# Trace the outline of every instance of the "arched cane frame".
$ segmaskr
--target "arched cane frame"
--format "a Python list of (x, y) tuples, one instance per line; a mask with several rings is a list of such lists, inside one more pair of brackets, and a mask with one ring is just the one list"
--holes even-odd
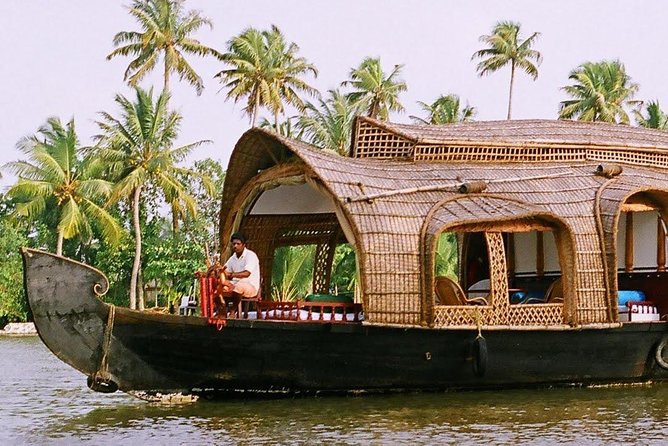
[[(562, 325), (570, 320), (575, 307), (574, 286), (575, 273), (572, 259), (575, 251), (574, 238), (567, 224), (553, 213), (528, 203), (486, 194), (472, 196), (460, 196), (447, 198), (433, 206), (426, 218), (421, 231), (422, 291), (423, 323), (430, 326), (467, 327), (481, 325), (539, 326)], [(511, 306), (508, 299), (507, 268), (502, 232), (519, 232), (550, 229), (554, 231), (562, 273), (565, 298), (563, 304), (550, 304)], [(484, 232), (490, 261), (490, 304), (486, 306), (463, 305), (459, 306), (436, 306), (434, 296), (434, 273), (435, 251), (438, 235), (445, 231), (472, 232)]]
[[(617, 236), (623, 206), (635, 197), (643, 194), (648, 197), (663, 221), (668, 224), (668, 190), (661, 189), (654, 187), (626, 184), (622, 184), (613, 190), (603, 187), (597, 195), (597, 207), (598, 217), (605, 246), (605, 250), (608, 254), (606, 264), (609, 288), (609, 318), (612, 322), (617, 320), (617, 293), (619, 288), (617, 270), (619, 248), (617, 244)], [(607, 212), (603, 209), (603, 200), (614, 203), (613, 209), (606, 209), (608, 213), (612, 213), (612, 221), (610, 226), (606, 227), (601, 215)], [(619, 182), (612, 179), (605, 186)]]

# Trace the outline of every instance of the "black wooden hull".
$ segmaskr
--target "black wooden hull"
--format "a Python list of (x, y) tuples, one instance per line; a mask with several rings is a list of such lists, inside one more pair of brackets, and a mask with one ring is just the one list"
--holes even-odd
[(160, 392), (191, 392), (241, 390), (305, 392), (332, 391), (436, 390), (454, 388), (491, 388), (668, 380), (668, 370), (657, 361), (655, 350), (668, 341), (668, 323), (635, 323), (613, 328), (569, 330), (482, 330), (486, 350), (476, 344), (477, 331), (387, 327), (357, 324), (232, 320), (219, 329), (202, 318), (155, 314), (116, 308), (110, 321), (110, 307), (96, 297), (93, 287), (104, 288), (106, 281), (100, 272), (79, 263), (38, 251), (24, 250), (25, 287), (37, 329), (44, 343), (61, 359), (88, 376), (99, 376), (102, 368), (115, 389)]

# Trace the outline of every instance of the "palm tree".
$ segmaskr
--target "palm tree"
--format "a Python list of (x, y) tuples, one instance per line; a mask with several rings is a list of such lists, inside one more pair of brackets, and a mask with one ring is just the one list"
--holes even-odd
[(296, 57), (300, 47), (294, 43), (288, 44), (280, 30), (273, 24), (270, 30), (262, 31), (250, 27), (228, 42), (227, 51), (221, 58), (230, 68), (221, 71), (215, 75), (224, 84), (223, 88), (227, 89), (227, 99), (232, 99), (236, 102), (245, 98), (247, 102), (243, 112), (249, 116), (250, 123), (254, 128), (260, 106), (265, 107), (274, 115), (274, 125), (278, 127), (278, 115), (284, 112), (285, 104), (291, 105), (302, 111), (304, 103), (297, 93), (304, 92), (315, 96), (318, 91), (306, 83), (301, 77), (309, 72), (317, 78), (318, 70), (303, 57)]
[(439, 125), (453, 123), (472, 121), (476, 113), (476, 108), (466, 105), (462, 110), (459, 97), (453, 94), (438, 97), (433, 103), (429, 104), (419, 101), (418, 103), (427, 114), (427, 118), (423, 119), (415, 116), (410, 116), (416, 123), (423, 124), (430, 124)]
[(642, 127), (663, 130), (668, 129), (668, 115), (661, 110), (658, 100), (648, 102), (645, 107), (646, 115), (642, 115), (642, 110), (634, 110), (634, 115), (638, 124)]
[(347, 95), (354, 104), (367, 111), (367, 116), (384, 120), (388, 120), (390, 111), (401, 112), (405, 109), (398, 99), (399, 94), (407, 90), (407, 84), (398, 77), (404, 65), (395, 65), (390, 74), (386, 76), (382, 69), (380, 58), (365, 58), (358, 67), (351, 70), (350, 79), (342, 82), (342, 86), (349, 85), (355, 90)]
[(531, 48), (540, 34), (535, 32), (522, 41), (519, 36), (521, 24), (515, 22), (503, 21), (497, 23), (493, 29), (492, 34), (480, 36), (480, 41), (490, 46), (489, 47), (475, 52), (471, 59), (482, 59), (477, 66), (478, 75), (482, 77), (497, 71), (510, 63), (511, 72), (508, 105), (507, 120), (511, 120), (511, 113), (514, 81), (516, 68), (520, 68), (535, 80), (538, 75), (538, 67), (542, 60), (541, 53)]
[(38, 131), (38, 135), (27, 136), (18, 142), (17, 148), (30, 159), (8, 163), (7, 167), (19, 177), (18, 182), (10, 188), (8, 194), (19, 201), (14, 211), (14, 215), (34, 219), (39, 218), (48, 209), (55, 208), (57, 215), (57, 238), (56, 255), (62, 255), (64, 239), (69, 239), (79, 235), (86, 240), (92, 238), (92, 223), (95, 222), (99, 227), (104, 238), (114, 245), (120, 240), (122, 229), (118, 223), (99, 203), (108, 197), (112, 189), (112, 184), (100, 178), (93, 159), (81, 157), (82, 151), (76, 134), (74, 120), (71, 120), (64, 126), (58, 118), (52, 117)]
[(575, 118), (582, 121), (599, 121), (629, 124), (629, 116), (623, 107), (638, 104), (632, 100), (640, 85), (632, 82), (630, 77), (626, 74), (625, 67), (618, 59), (614, 61), (586, 62), (570, 72), (569, 78), (574, 83), (561, 88), (573, 99), (560, 102), (559, 119), (570, 119)]
[(293, 301), (299, 298), (304, 298), (308, 293), (312, 292), (312, 283), (315, 252), (315, 245), (300, 245), (298, 246), (288, 246), (278, 248), (275, 253), (272, 268), (272, 286), (271, 299), (275, 301)]
[(175, 73), (195, 87), (199, 96), (203, 88), (203, 81), (186, 60), (183, 54), (191, 54), (203, 57), (211, 55), (221, 57), (219, 52), (202, 44), (191, 36), (203, 26), (214, 27), (208, 18), (201, 16), (199, 11), (184, 11), (183, 0), (135, 0), (129, 10), (131, 14), (141, 26), (142, 31), (123, 31), (116, 34), (113, 41), (117, 48), (107, 56), (107, 61), (116, 56), (130, 56), (134, 57), (125, 71), (124, 78), (133, 88), (149, 72), (153, 70), (162, 55), (163, 61), (164, 90), (169, 91), (170, 74)]
[(328, 90), (329, 97), (325, 100), (320, 99), (318, 105), (307, 103), (303, 115), (299, 117), (297, 127), (302, 130), (310, 143), (325, 149), (331, 150), (343, 156), (347, 155), (350, 144), (354, 117), (359, 112), (359, 108), (353, 104), (350, 98), (337, 90)]
[(211, 182), (194, 171), (176, 166), (195, 148), (210, 141), (201, 141), (178, 147), (173, 147), (182, 117), (176, 112), (168, 110), (169, 95), (164, 90), (154, 102), (152, 88), (149, 92), (136, 87), (136, 98), (134, 102), (121, 95), (117, 95), (115, 100), (121, 109), (121, 118), (115, 118), (108, 113), (102, 112), (102, 119), (98, 124), (103, 133), (99, 137), (98, 153), (101, 159), (108, 163), (110, 174), (117, 179), (110, 198), (111, 202), (130, 197), (131, 202), (133, 227), (135, 240), (135, 251), (130, 288), (130, 308), (137, 308), (137, 285), (141, 261), (141, 247), (140, 204), (143, 199), (142, 194), (147, 187), (154, 187), (162, 193), (168, 203), (179, 201), (194, 215), (196, 211), (195, 201), (187, 192), (187, 186), (180, 178), (198, 177), (208, 189), (213, 190)]
[(298, 116), (293, 116), (287, 118), (282, 122), (277, 127), (275, 123), (271, 123), (268, 119), (264, 118), (263, 117), (257, 127), (264, 129), (269, 129), (276, 132), (282, 136), (287, 138), (301, 140), (302, 138), (303, 131), (299, 129), (295, 124), (299, 118)]

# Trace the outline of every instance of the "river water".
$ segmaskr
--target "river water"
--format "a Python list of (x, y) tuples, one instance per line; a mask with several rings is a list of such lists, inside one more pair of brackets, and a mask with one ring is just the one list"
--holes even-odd
[(584, 388), (382, 395), (354, 397), (292, 398), (261, 400), (204, 401), (178, 405), (150, 404), (119, 392), (109, 395), (92, 392), (86, 386), (84, 376), (63, 363), (48, 351), (38, 338), (33, 336), (18, 338), (0, 337), (0, 444), (71, 444), (84, 443), (100, 445), (169, 444), (406, 444), (619, 444), (668, 445), (668, 383), (628, 387)]

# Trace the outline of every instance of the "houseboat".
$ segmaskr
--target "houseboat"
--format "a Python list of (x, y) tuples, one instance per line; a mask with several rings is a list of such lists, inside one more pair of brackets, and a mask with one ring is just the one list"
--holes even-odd
[[(261, 294), (236, 308), (215, 308), (217, 278), (201, 274), (200, 308), (192, 315), (171, 315), (131, 310), (103, 303), (108, 279), (95, 268), (44, 252), (24, 249), (25, 288), (39, 335), (55, 355), (87, 376), (90, 388), (100, 391), (184, 392), (194, 394), (237, 392), (369, 392), (583, 385), (668, 381), (668, 274), (666, 270), (666, 223), (668, 219), (668, 133), (619, 125), (568, 121), (528, 120), (464, 123), (439, 126), (394, 124), (358, 116), (348, 156), (340, 156), (264, 129), (252, 128), (239, 139), (229, 161), (220, 211), (220, 241), (225, 248), (234, 232), (243, 232), (261, 264)], [(270, 300), (272, 264), (278, 248), (315, 245), (311, 292), (319, 298), (282, 302)], [(356, 253), (356, 289), (353, 296), (337, 294), (331, 284), (334, 251), (345, 243)], [(447, 268), (443, 268), (440, 247), (448, 245)]]

